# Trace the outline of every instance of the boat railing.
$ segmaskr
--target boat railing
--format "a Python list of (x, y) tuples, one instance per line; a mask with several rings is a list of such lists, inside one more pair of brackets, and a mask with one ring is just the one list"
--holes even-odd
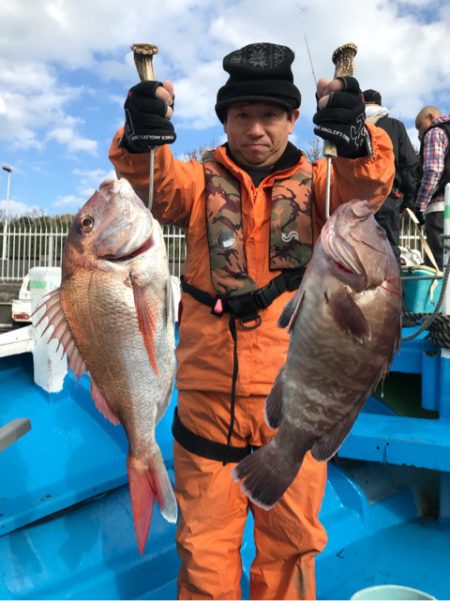
[[(21, 282), (32, 267), (51, 267), (60, 266), (64, 244), (72, 222), (73, 215), (67, 214), (58, 216), (38, 215), (21, 216), (7, 220), (0, 221), (0, 282)], [(171, 274), (180, 277), (183, 272), (185, 257), (185, 240), (184, 231), (176, 226), (167, 225), (162, 227), (166, 244)], [(422, 239), (413, 221), (405, 214), (402, 220), (400, 239), (399, 244), (405, 257), (410, 257), (413, 262), (417, 264), (423, 263), (424, 255)]]
[[(36, 216), (23, 216), (0, 221), (0, 283), (13, 282), (21, 282), (33, 267), (60, 267), (64, 245), (67, 236), (73, 219), (73, 215), (68, 214), (59, 216), (40, 215)], [(179, 277), (183, 271), (185, 256), (185, 239), (183, 230), (175, 226), (163, 226), (163, 232), (167, 248), (170, 270), (172, 275)]]

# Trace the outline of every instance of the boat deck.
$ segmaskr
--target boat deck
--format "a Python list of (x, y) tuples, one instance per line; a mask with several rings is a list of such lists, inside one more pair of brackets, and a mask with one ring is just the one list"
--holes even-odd
[(398, 584), (421, 590), (439, 599), (450, 599), (450, 579), (448, 573), (450, 554), (449, 544), (450, 536), (450, 525), (445, 525), (432, 518), (417, 518), (379, 531), (371, 535), (345, 546), (335, 554), (325, 554), (317, 564), (318, 599), (348, 599), (357, 591), (370, 586), (386, 584)]
[[(68, 373), (62, 393), (48, 394), (34, 384), (32, 357), (27, 353), (0, 360), (2, 424), (19, 417), (31, 418), (32, 430), (0, 454), (0, 599), (175, 599), (179, 562), (174, 543), (176, 527), (164, 521), (155, 508), (149, 539), (143, 557), (137, 552), (126, 477), (126, 440), (121, 427), (113, 427), (97, 412), (90, 398), (88, 377), (84, 376), (79, 382)], [(432, 465), (421, 465), (417, 458), (423, 455), (413, 442), (411, 459), (398, 450), (376, 454), (377, 447), (388, 442), (386, 435), (393, 437), (403, 411), (400, 406), (389, 406), (388, 399), (370, 398), (337, 460), (330, 462), (328, 483), (321, 514), (329, 539), (327, 547), (317, 560), (317, 587), (319, 599), (348, 599), (358, 590), (376, 584), (397, 584), (420, 589), (440, 599), (449, 599), (450, 531), (448, 493), (449, 429), (433, 390), (423, 409), (406, 384), (404, 390), (409, 419), (416, 420), (418, 431), (427, 421), (442, 429), (426, 460)], [(157, 434), (170, 474), (173, 465), (170, 426), (176, 399), (175, 391), (171, 406), (158, 427)], [(248, 521), (242, 546), (244, 598), (248, 598), (248, 576), (254, 550), (251, 516)], [(417, 393), (417, 352), (415, 358), (416, 371), (405, 380)], [(397, 449), (406, 448), (409, 443), (406, 429)], [(417, 342), (422, 354), (429, 351), (427, 342)], [(370, 461), (365, 460), (365, 453), (374, 454)], [(384, 386), (387, 398), (390, 385)], [(398, 389), (393, 396), (399, 400)]]

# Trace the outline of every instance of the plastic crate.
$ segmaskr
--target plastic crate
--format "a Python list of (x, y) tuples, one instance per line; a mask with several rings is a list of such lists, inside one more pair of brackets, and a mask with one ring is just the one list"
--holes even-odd
[(402, 270), (403, 298), (404, 309), (414, 313), (432, 313), (436, 308), (442, 288), (442, 276), (437, 277), (437, 273), (435, 269), (422, 265), (420, 266), (410, 267)]

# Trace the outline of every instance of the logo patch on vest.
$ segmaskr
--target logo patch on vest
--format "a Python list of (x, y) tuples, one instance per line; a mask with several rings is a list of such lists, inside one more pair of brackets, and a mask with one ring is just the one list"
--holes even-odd
[(289, 269), (303, 267), (310, 259), (312, 252), (311, 190), (311, 176), (310, 169), (296, 173), (288, 179), (276, 182), (273, 188), (272, 197), (272, 207), (270, 245), (270, 269)]
[(297, 232), (295, 231), (291, 231), (287, 234), (284, 232), (281, 233), (281, 237), (284, 242), (289, 242), (292, 240), (300, 241), (299, 240), (299, 236)]

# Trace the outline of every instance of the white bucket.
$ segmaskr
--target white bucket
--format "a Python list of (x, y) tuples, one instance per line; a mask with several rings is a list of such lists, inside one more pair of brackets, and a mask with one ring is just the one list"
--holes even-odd
[(360, 601), (381, 601), (388, 600), (392, 601), (403, 600), (411, 601), (418, 600), (437, 600), (434, 596), (414, 588), (398, 585), (387, 584), (369, 587), (356, 592), (351, 598), (351, 600)]

